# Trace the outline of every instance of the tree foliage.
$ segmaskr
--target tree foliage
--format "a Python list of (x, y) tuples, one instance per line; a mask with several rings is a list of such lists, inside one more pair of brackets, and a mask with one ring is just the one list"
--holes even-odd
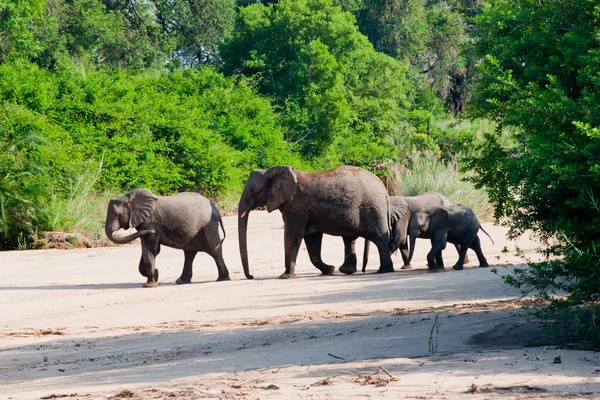
[(395, 155), (390, 143), (403, 109), (408, 108), (406, 68), (404, 64), (375, 51), (367, 39), (359, 33), (353, 17), (332, 4), (330, 0), (283, 0), (274, 5), (253, 4), (240, 10), (236, 31), (221, 49), (225, 73), (235, 73), (253, 77), (262, 93), (272, 98), (283, 111), (282, 120), (287, 128), (286, 139), (300, 146), (304, 156), (364, 166), (377, 158), (390, 158)]
[[(361, 0), (288, 0), (279, 1), (187, 0), (0, 0), (0, 248), (28, 247), (36, 230), (68, 229), (85, 210), (70, 213), (65, 207), (88, 198), (86, 191), (121, 193), (141, 185), (161, 194), (191, 190), (233, 203), (249, 170), (287, 163), (307, 169), (323, 169), (343, 164), (360, 165), (382, 174), (389, 160), (402, 161), (414, 148), (430, 150), (446, 162), (467, 151), (477, 129), (447, 117), (443, 101), (419, 70), (430, 57), (419, 49), (454, 55), (441, 47), (459, 48), (461, 35), (450, 35), (455, 9), (442, 3), (407, 1), (406, 17), (379, 15), (387, 6)], [(400, 23), (404, 30), (383, 30), (368, 38), (360, 30), (372, 20), (386, 22), (386, 29)], [(434, 3), (439, 5), (439, 17), (431, 18)]]
[[(597, 276), (598, 258), (595, 250), (600, 244), (600, 214), (598, 206), (600, 195), (600, 90), (600, 8), (594, 0), (575, 0), (540, 2), (532, 0), (491, 0), (477, 18), (476, 51), (483, 61), (481, 65), (481, 80), (477, 88), (473, 104), (475, 115), (491, 118), (500, 123), (497, 132), (486, 137), (486, 142), (481, 146), (482, 156), (471, 161), (471, 167), (476, 173), (476, 183), (487, 186), (498, 218), (509, 217), (512, 234), (518, 235), (529, 229), (548, 241), (554, 254), (568, 256), (564, 261), (542, 264), (530, 270), (521, 271), (521, 280), (543, 290), (563, 289), (571, 303), (596, 302), (600, 287)], [(502, 134), (502, 127), (511, 127), (515, 133), (508, 138)]]
[(169, 193), (186, 190), (199, 192), (216, 198), (230, 191), (241, 190), (242, 181), (250, 168), (265, 168), (275, 164), (301, 164), (284, 141), (282, 130), (268, 101), (260, 98), (242, 81), (226, 78), (210, 69), (142, 73), (131, 71), (112, 73), (89, 70), (84, 74), (73, 68), (52, 74), (28, 62), (0, 64), (0, 96), (3, 100), (0, 110), (0, 176), (3, 194), (0, 200), (0, 247), (16, 247), (24, 233), (36, 229), (45, 230), (43, 211), (49, 197), (65, 195), (73, 184), (92, 162), (104, 165), (96, 189), (127, 191), (137, 187), (146, 187), (159, 193)]
[(383, 1), (363, 0), (357, 2), (337, 1), (343, 8), (351, 10), (356, 15), (360, 31), (366, 35), (377, 50), (406, 63), (411, 67), (411, 75), (419, 84), (419, 90), (433, 90), (456, 115), (461, 112), (468, 97), (467, 87), (472, 78), (473, 54), (468, 52), (470, 21), (481, 5), (481, 1), (467, 0), (436, 1), (414, 0), (387, 0)]

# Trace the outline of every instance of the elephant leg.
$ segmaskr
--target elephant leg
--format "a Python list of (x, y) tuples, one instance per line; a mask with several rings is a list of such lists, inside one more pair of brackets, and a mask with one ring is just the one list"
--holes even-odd
[(435, 261), (437, 265), (437, 269), (445, 269), (442, 254), (441, 250), (435, 257)]
[(293, 279), (297, 277), (295, 271), (297, 255), (304, 235), (300, 232), (298, 232), (298, 228), (296, 225), (293, 229), (290, 225), (295, 225), (287, 222), (284, 224), (285, 260), (285, 272), (278, 277), (281, 279)]
[(343, 264), (339, 267), (339, 271), (346, 274), (354, 274), (357, 270), (357, 260), (355, 248), (355, 244), (357, 237), (353, 236), (353, 237), (344, 236), (343, 238), (345, 250), (345, 259)]
[(468, 242), (464, 242), (460, 244), (460, 248), (459, 257), (457, 262), (453, 267), (453, 269), (458, 270), (463, 270), (464, 262), (466, 254), (467, 251), (470, 245)]
[(479, 267), (489, 267), (489, 265), (481, 250), (481, 246), (479, 237), (476, 235), (472, 242), (470, 246), (470, 248), (474, 250), (478, 258), (479, 262)]
[(408, 239), (407, 231), (408, 231), (408, 218), (403, 218), (396, 222), (395, 227), (394, 242), (395, 240), (394, 248), (399, 249), (403, 261), (403, 265), (400, 269), (411, 269), (412, 267), (408, 260), (409, 256)]
[(197, 250), (184, 250), (184, 264), (181, 276), (176, 280), (176, 284), (187, 284), (191, 283), (191, 279), (193, 274), (193, 262), (197, 253)]
[[(454, 244), (454, 245), (456, 249), (458, 254), (460, 255), (461, 244)], [(464, 264), (468, 264), (469, 263), (469, 259), (468, 254), (466, 254), (464, 260)]]
[(222, 249), (220, 246), (217, 254), (213, 255), (211, 254), (213, 257), (217, 266), (218, 272), (218, 276), (217, 281), (227, 281), (231, 280), (229, 274), (228, 270), (224, 261), (224, 259), (222, 253)]
[(148, 235), (141, 238), (142, 244), (142, 257), (141, 257), (139, 269), (143, 276), (147, 277), (147, 282), (142, 286), (146, 288), (158, 286), (158, 269), (155, 268), (155, 259), (160, 251), (160, 245), (157, 238), (153, 237), (156, 235)]
[(401, 269), (412, 269), (411, 265), (408, 261), (409, 254), (408, 241), (407, 243), (406, 239), (404, 243), (400, 245), (399, 249), (402, 257), (403, 263), (403, 267), (402, 265)]
[[(447, 229), (440, 229), (439, 231), (435, 232), (431, 240), (432, 247), (430, 251), (427, 255), (428, 267), (429, 270), (435, 270), (439, 268), (443, 268), (442, 251), (446, 248), (447, 242)], [(437, 264), (441, 260), (441, 266)]]
[(438, 254), (435, 249), (435, 247), (433, 239), (431, 241), (431, 248), (427, 255), (427, 265), (429, 270), (433, 270), (437, 269), (436, 257)]
[(393, 262), (391, 258), (391, 253), (389, 245), (389, 234), (387, 233), (380, 237), (370, 239), (377, 247), (379, 252), (380, 260), (380, 266), (377, 273), (384, 273), (395, 272), (393, 266)]
[(222, 244), (222, 240), (219, 235), (218, 221), (214, 221), (214, 229), (206, 229), (202, 232), (205, 232), (206, 251), (214, 260), (216, 264), (218, 272), (218, 276), (217, 281), (226, 281), (230, 280), (229, 272), (224, 261), (223, 254)]
[(140, 260), (138, 268), (139, 271), (142, 276), (147, 277), (148, 273), (146, 269), (146, 264), (144, 263), (144, 259), (143, 254), (141, 257), (140, 255)]
[(304, 239), (311, 263), (318, 269), (320, 270), (323, 275), (331, 275), (335, 272), (335, 267), (327, 264), (322, 261), (321, 254), (321, 250), (323, 233), (318, 232), (304, 236)]

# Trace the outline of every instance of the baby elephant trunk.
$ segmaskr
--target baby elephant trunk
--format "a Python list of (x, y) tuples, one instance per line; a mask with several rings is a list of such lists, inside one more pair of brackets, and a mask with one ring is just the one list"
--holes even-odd
[(109, 224), (105, 224), (105, 232), (108, 239), (117, 244), (126, 244), (142, 236), (154, 233), (154, 230), (142, 230), (123, 237), (114, 235), (115, 229)]
[(415, 246), (416, 240), (419, 236), (420, 234), (420, 230), (416, 218), (413, 217), (410, 223), (408, 232), (409, 236), (409, 252), (407, 264), (410, 264), (412, 260), (414, 253)]

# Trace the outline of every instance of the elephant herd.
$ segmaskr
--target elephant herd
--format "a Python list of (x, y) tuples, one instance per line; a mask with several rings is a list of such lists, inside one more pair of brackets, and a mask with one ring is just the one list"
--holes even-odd
[[(346, 166), (323, 172), (304, 172), (289, 166), (278, 166), (265, 170), (253, 170), (248, 177), (238, 207), (238, 229), (240, 253), (245, 277), (252, 279), (248, 262), (247, 231), (249, 212), (259, 207), (266, 207), (269, 213), (279, 208), (284, 222), (285, 270), (280, 279), (295, 278), (296, 259), (303, 239), (312, 264), (324, 275), (332, 275), (336, 267), (324, 263), (321, 257), (321, 246), (323, 234), (342, 237), (344, 244), (344, 262), (338, 270), (348, 275), (357, 271), (355, 244), (357, 237), (365, 238), (363, 273), (367, 262), (370, 242), (377, 246), (380, 262), (378, 273), (394, 272), (391, 254), (400, 249), (403, 261), (403, 269), (409, 268), (417, 238), (429, 238), (433, 247), (427, 256), (429, 270), (444, 269), (442, 251), (448, 242), (453, 243), (459, 254), (459, 260), (452, 268), (462, 270), (468, 248), (475, 250), (481, 267), (488, 267), (477, 234), (481, 227), (473, 211), (462, 205), (454, 205), (443, 195), (433, 192), (411, 197), (388, 196), (386, 188), (377, 176), (361, 168)], [(222, 255), (222, 244), (226, 235), (221, 216), (215, 205), (202, 195), (194, 193), (182, 193), (169, 196), (156, 196), (146, 189), (137, 189), (109, 202), (105, 226), (106, 236), (114, 242), (122, 245), (140, 237), (142, 249), (139, 271), (147, 280), (143, 287), (157, 287), (159, 274), (155, 266), (155, 257), (160, 253), (161, 245), (183, 250), (185, 257), (183, 271), (176, 284), (191, 283), (193, 261), (198, 251), (206, 252), (215, 259), (218, 271), (218, 281), (231, 279)], [(134, 228), (136, 232), (125, 237), (115, 235), (116, 230)]]

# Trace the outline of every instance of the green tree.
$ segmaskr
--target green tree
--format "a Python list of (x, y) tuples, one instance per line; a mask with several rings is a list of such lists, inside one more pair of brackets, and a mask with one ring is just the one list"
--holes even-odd
[[(475, 41), (477, 54), (482, 58), (481, 77), (472, 106), (476, 115), (491, 118), (500, 124), (496, 134), (488, 135), (482, 149), (481, 157), (471, 160), (470, 167), (475, 173), (477, 184), (487, 186), (498, 219), (506, 218), (514, 236), (529, 229), (548, 241), (552, 254), (566, 257), (563, 261), (543, 263), (527, 270), (519, 270), (514, 285), (538, 288), (543, 297), (554, 291), (563, 291), (567, 296), (563, 305), (597, 304), (600, 286), (597, 274), (600, 240), (600, 210), (598, 200), (600, 196), (600, 95), (598, 89), (600, 78), (600, 8), (596, 0), (573, 0), (540, 2), (533, 0), (490, 0), (476, 20)], [(506, 137), (502, 129), (508, 127), (515, 133)], [(600, 337), (596, 328), (596, 340)]]
[(176, 47), (172, 57), (179, 63), (189, 66), (194, 66), (219, 63), (219, 58), (217, 45), (229, 35), (233, 28), (235, 13), (235, 7), (234, 0), (152, 0), (156, 11), (156, 18), (163, 32), (176, 43)]
[[(261, 93), (271, 97), (282, 110), (282, 118), (287, 128), (286, 139), (300, 146), (304, 155), (310, 159), (317, 159), (324, 165), (342, 162), (368, 166), (375, 159), (389, 158), (395, 155), (390, 139), (395, 133), (402, 109), (408, 106), (406, 91), (406, 65), (374, 51), (367, 38), (359, 33), (352, 15), (333, 5), (330, 0), (283, 0), (274, 5), (254, 4), (240, 9), (237, 26), (232, 36), (221, 48), (225, 73), (230, 74), (242, 74), (255, 80)], [(360, 143), (364, 144), (365, 151), (360, 151)]]

